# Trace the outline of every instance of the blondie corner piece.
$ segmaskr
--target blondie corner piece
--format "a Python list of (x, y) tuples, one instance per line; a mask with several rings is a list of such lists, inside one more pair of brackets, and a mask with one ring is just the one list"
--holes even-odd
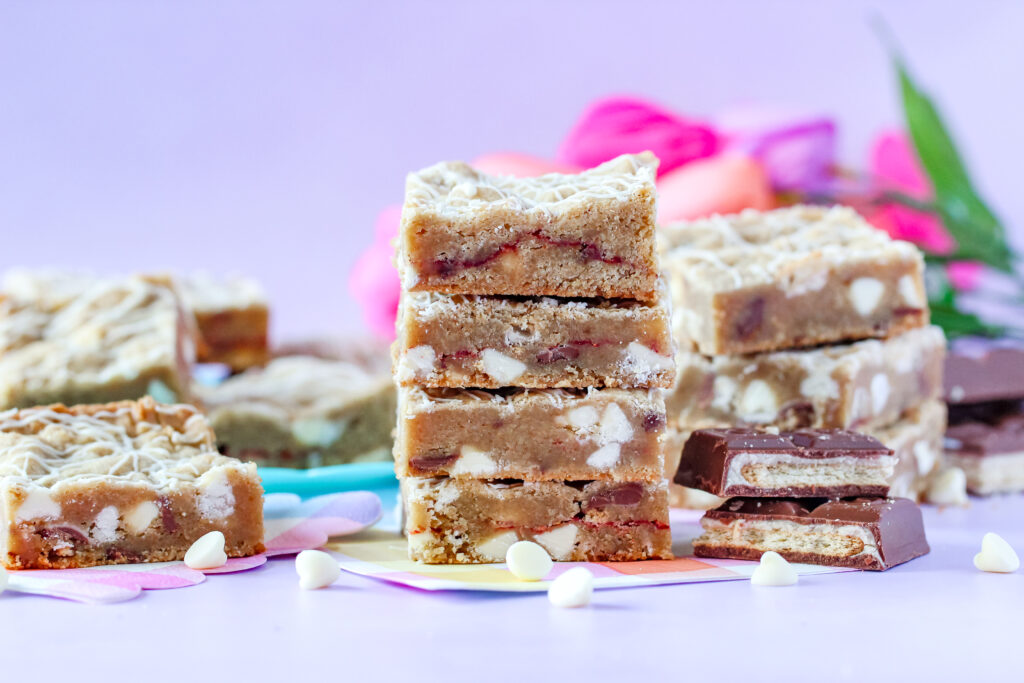
[(675, 482), (685, 487), (696, 488), (720, 497), (748, 496), (759, 497), (801, 497), (832, 498), (887, 495), (896, 463), (893, 452), (872, 436), (844, 430), (801, 430), (789, 432), (770, 432), (753, 429), (729, 428), (699, 430), (690, 435), (684, 448)]
[(873, 570), (884, 570), (928, 553), (929, 547), (926, 540), (921, 512), (913, 501), (896, 498), (858, 498), (846, 500), (778, 499), (735, 498), (716, 509), (706, 512), (701, 522), (704, 533), (693, 542), (695, 556), (726, 559), (757, 560), (764, 552), (774, 551), (793, 562)]
[(86, 404), (138, 398), (150, 394), (168, 403), (188, 399), (189, 368), (194, 358), (194, 340), (189, 319), (183, 312), (171, 282), (142, 276), (107, 278), (54, 275), (52, 288), (47, 277), (26, 276), (23, 289), (10, 289), (0, 296), (0, 409), (57, 403)]
[(533, 482), (406, 478), (401, 480), (410, 558), (430, 564), (462, 564), (502, 562), (509, 546), (520, 540), (531, 540), (541, 545), (557, 561), (625, 561), (649, 559), (671, 559), (671, 536), (668, 521), (667, 482), (650, 483), (600, 481), (586, 482)]
[(929, 322), (923, 279), (923, 256), (912, 244), (893, 240), (848, 208), (799, 206), (762, 213), (754, 210), (669, 226), (662, 231), (666, 250), (664, 264), (672, 286), (673, 306), (677, 313), (677, 341), (705, 355), (740, 354), (809, 346), (854, 339), (887, 337)]
[(891, 424), (920, 402), (941, 397), (945, 340), (942, 329), (928, 325), (884, 340), (871, 339), (848, 344), (746, 355), (707, 356), (690, 352), (679, 354), (676, 386), (667, 397), (669, 418), (683, 424), (772, 425), (785, 429), (816, 428), (860, 429)]
[(665, 429), (664, 403), (660, 391), (614, 389), (586, 390), (510, 390), (496, 391), (440, 389), (400, 388), (395, 452), (397, 476), (445, 476), (493, 479), (554, 480), (580, 480), (601, 479), (659, 481), (663, 478), (663, 436)]
[(458, 162), (441, 163), (408, 176), (399, 245), (399, 266), (405, 290), (465, 294), (624, 298), (651, 301), (656, 297), (658, 274), (655, 229), (655, 157), (648, 152), (637, 155), (624, 155), (576, 175), (551, 174), (530, 178), (488, 176)]
[(370, 372), (352, 363), (309, 357), (294, 356), (274, 359), (264, 368), (253, 368), (226, 380), (217, 386), (201, 389), (201, 397), (221, 448), (226, 454), (271, 466), (300, 467), (340, 464), (358, 461), (388, 459), (395, 419), (395, 388), (388, 374)]
[(262, 487), (254, 465), (220, 455), (216, 451), (212, 432), (204, 417), (189, 405), (161, 405), (146, 397), (140, 401), (66, 407), (61, 405), (0, 412), (0, 561), (10, 569), (87, 567), (96, 565), (180, 560), (193, 542), (210, 531), (223, 531), (228, 557), (251, 555), (263, 551)]
[(265, 363), (269, 356), (268, 344), (269, 304), (261, 286), (255, 280), (236, 276), (216, 279), (205, 273), (194, 273), (177, 279), (185, 306), (194, 314), (202, 341), (198, 350), (198, 362), (222, 363), (237, 371)]
[(627, 300), (588, 299), (578, 300), (450, 295), (430, 293), (405, 293), (400, 304), (396, 347), (396, 377), (400, 383), (432, 387), (473, 387), (494, 389), (509, 386), (540, 388), (569, 387), (601, 387), (668, 388), (673, 384), (675, 363), (666, 293), (654, 304)]

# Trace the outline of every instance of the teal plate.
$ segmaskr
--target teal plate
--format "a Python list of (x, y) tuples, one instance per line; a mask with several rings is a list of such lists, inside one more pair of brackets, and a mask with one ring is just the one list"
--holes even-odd
[(394, 487), (397, 482), (391, 462), (357, 463), (312, 468), (307, 470), (272, 467), (259, 467), (258, 471), (263, 481), (263, 486), (266, 493), (293, 493), (303, 497), (308, 497), (343, 491), (358, 490), (373, 490)]

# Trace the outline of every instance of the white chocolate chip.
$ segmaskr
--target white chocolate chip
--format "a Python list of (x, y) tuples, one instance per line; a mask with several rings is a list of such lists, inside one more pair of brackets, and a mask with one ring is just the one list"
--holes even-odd
[(778, 435), (780, 431), (779, 427), (772, 425), (767, 426), (763, 427), (763, 431), (769, 434)]
[(474, 198), (477, 194), (477, 186), (471, 183), (465, 182), (456, 185), (452, 188), (451, 193), (453, 195), (460, 195), (467, 198)]
[(1017, 571), (1020, 565), (1019, 557), (1014, 550), (1002, 537), (990, 532), (985, 534), (982, 540), (981, 552), (975, 555), (974, 562), (975, 567), (982, 571), (1000, 573), (1011, 573)]
[(625, 352), (624, 369), (629, 373), (644, 381), (648, 380), (652, 376), (674, 368), (674, 359), (670, 356), (662, 356), (643, 344), (634, 341), (629, 343)]
[(468, 445), (463, 445), (460, 449), (458, 458), (449, 469), (450, 475), (466, 475), (480, 477), (485, 477), (497, 471), (497, 465), (487, 452)]
[(956, 467), (952, 467), (939, 473), (930, 483), (927, 493), (928, 502), (939, 505), (945, 505), (966, 506), (968, 502), (966, 487), (966, 476), (962, 469)]
[(221, 531), (211, 531), (195, 541), (186, 552), (184, 559), (185, 564), (190, 568), (200, 570), (217, 568), (223, 566), (227, 561), (225, 550), (225, 537)]
[(568, 523), (535, 536), (534, 540), (546, 549), (554, 560), (565, 560), (569, 558), (574, 547), (578, 533), (578, 529), (576, 525)]
[(776, 396), (768, 384), (764, 380), (756, 379), (748, 384), (741, 397), (738, 406), (738, 413), (742, 420), (754, 423), (770, 422), (775, 419), (778, 413), (778, 406)]
[(885, 290), (884, 284), (874, 278), (862, 277), (853, 281), (849, 287), (849, 295), (854, 309), (862, 316), (870, 315), (878, 307)]
[(94, 520), (94, 525), (90, 535), (96, 542), (103, 543), (110, 543), (116, 540), (118, 536), (119, 514), (117, 507), (113, 506), (106, 506), (99, 512)]
[(878, 373), (871, 380), (870, 388), (873, 410), (876, 416), (880, 414), (887, 404), (890, 393), (890, 384), (887, 376), (883, 373)]
[(302, 590), (314, 590), (326, 587), (334, 583), (340, 577), (340, 567), (338, 563), (332, 556), (325, 552), (317, 550), (303, 550), (296, 556), (295, 565), (299, 578), (299, 585)]
[(133, 534), (140, 534), (147, 529), (159, 514), (159, 509), (157, 505), (151, 501), (142, 501), (135, 506), (124, 515), (124, 519), (125, 525), (128, 531)]
[(436, 353), (430, 345), (421, 345), (410, 349), (404, 354), (403, 362), (399, 364), (398, 379), (404, 381), (427, 377), (434, 371), (436, 364)]
[(504, 558), (509, 548), (520, 539), (514, 531), (505, 531), (493, 535), (484, 541), (476, 545), (476, 552), (483, 558), (488, 560), (497, 562)]
[(610, 443), (603, 446), (589, 456), (586, 461), (588, 466), (600, 469), (607, 469), (612, 467), (619, 462), (621, 451), (621, 445), (618, 443)]
[(235, 500), (233, 489), (224, 470), (223, 469), (211, 470), (202, 476), (197, 482), (200, 491), (197, 504), (198, 510), (203, 517), (210, 520), (217, 520), (226, 518), (234, 512)]
[(633, 435), (633, 430), (626, 415), (619, 406), (613, 403), (608, 405), (605, 409), (602, 415), (600, 425), (600, 435), (601, 443), (623, 443), (630, 440)]
[(527, 367), (524, 363), (492, 349), (484, 349), (481, 355), (484, 372), (494, 379), (508, 387), (525, 372)]
[(811, 372), (801, 381), (800, 388), (800, 392), (803, 396), (814, 399), (817, 398), (825, 399), (830, 398), (838, 398), (840, 391), (838, 382), (831, 376), (831, 369), (825, 369), (813, 368)]
[(548, 597), (551, 604), (557, 607), (566, 608), (573, 608), (584, 607), (590, 603), (594, 587), (594, 576), (586, 567), (575, 567), (558, 576), (551, 584), (548, 591)]
[(949, 393), (949, 397), (952, 402), (957, 403), (963, 399), (965, 395), (965, 389), (961, 386), (957, 385), (952, 387)]
[(301, 443), (305, 445), (325, 448), (329, 447), (338, 441), (344, 433), (348, 424), (348, 420), (329, 420), (318, 417), (296, 419), (292, 424), (292, 435)]
[(915, 278), (908, 274), (901, 277), (898, 283), (898, 288), (903, 301), (909, 306), (917, 308), (923, 306), (923, 298), (919, 289)]
[(713, 382), (713, 392), (712, 407), (719, 411), (728, 412), (731, 410), (731, 405), (738, 386), (736, 381), (729, 377), (725, 376), (716, 376)]
[[(436, 542), (437, 538), (429, 528), (421, 532), (407, 534), (407, 539), (410, 551), (420, 550)], [(482, 556), (491, 558), (495, 557), (494, 555), (481, 552)], [(502, 556), (504, 551), (503, 549)]]
[(547, 551), (542, 546), (530, 541), (518, 541), (510, 546), (506, 553), (506, 561), (509, 571), (517, 578), (523, 581), (540, 581), (552, 570), (553, 562)]
[(914, 444), (912, 451), (915, 458), (918, 472), (920, 476), (924, 476), (930, 473), (933, 469), (938, 458), (936, 451), (925, 441), (920, 441)]
[(788, 586), (797, 583), (798, 575), (791, 565), (780, 555), (773, 551), (768, 551), (762, 554), (760, 563), (751, 576), (751, 583), (755, 585), (768, 586)]
[(573, 409), (566, 414), (566, 419), (569, 425), (578, 431), (587, 429), (597, 424), (598, 418), (597, 410), (592, 406), (582, 406)]
[(29, 490), (15, 517), (16, 521), (26, 521), (38, 519), (58, 519), (62, 513), (61, 505), (51, 497), (47, 489), (35, 488)]

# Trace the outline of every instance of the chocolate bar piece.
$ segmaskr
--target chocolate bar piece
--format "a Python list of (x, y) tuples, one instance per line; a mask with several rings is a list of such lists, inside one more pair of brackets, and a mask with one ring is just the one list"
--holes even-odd
[(912, 500), (900, 498), (858, 498), (846, 500), (809, 500), (736, 498), (705, 514), (701, 523), (705, 533), (693, 542), (695, 556), (728, 559), (757, 560), (765, 551), (776, 551), (788, 561), (883, 571), (928, 553), (921, 512)]
[(856, 496), (887, 496), (896, 461), (893, 452), (872, 436), (844, 430), (804, 430), (779, 432), (742, 428), (697, 430), (686, 441), (675, 483), (724, 497), (743, 496), (772, 497), (813, 497), (834, 498)]
[(988, 421), (971, 421), (949, 427), (946, 433), (945, 450), (949, 465), (961, 468), (966, 476), (968, 491), (978, 495), (986, 495), (1024, 491), (1024, 414), (1011, 413)]
[(965, 338), (954, 344), (946, 360), (944, 378), (946, 400), (952, 404), (973, 403), (1024, 398), (1024, 348), (1007, 341), (975, 338)]

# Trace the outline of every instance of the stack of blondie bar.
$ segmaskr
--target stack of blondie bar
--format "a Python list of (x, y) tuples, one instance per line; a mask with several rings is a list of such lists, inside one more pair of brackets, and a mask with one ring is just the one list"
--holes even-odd
[[(923, 258), (912, 244), (893, 240), (847, 208), (798, 206), (764, 213), (754, 211), (669, 226), (663, 230), (665, 264), (672, 286), (675, 336), (679, 346), (677, 386), (667, 401), (672, 440), (668, 465), (671, 472), (688, 434), (698, 428), (722, 426), (772, 426), (783, 429), (816, 428), (855, 429), (872, 434), (896, 451), (898, 461), (891, 481), (893, 495), (919, 498), (940, 460), (946, 411), (941, 400), (945, 340), (941, 329), (928, 325), (929, 313), (923, 285)], [(687, 492), (676, 491), (685, 505)]]
[(671, 557), (663, 447), (666, 422), (663, 388), (670, 387), (675, 373), (668, 298), (661, 279), (655, 240), (655, 157), (644, 154), (619, 158), (578, 175), (554, 174), (531, 179), (486, 176), (461, 163), (442, 163), (408, 176), (398, 256), (403, 287), (394, 350), (395, 379), (399, 387), (397, 434), (394, 455), (401, 486), (411, 558), (430, 563), (503, 562), (508, 546), (524, 538), (541, 544), (555, 560), (629, 560)]

